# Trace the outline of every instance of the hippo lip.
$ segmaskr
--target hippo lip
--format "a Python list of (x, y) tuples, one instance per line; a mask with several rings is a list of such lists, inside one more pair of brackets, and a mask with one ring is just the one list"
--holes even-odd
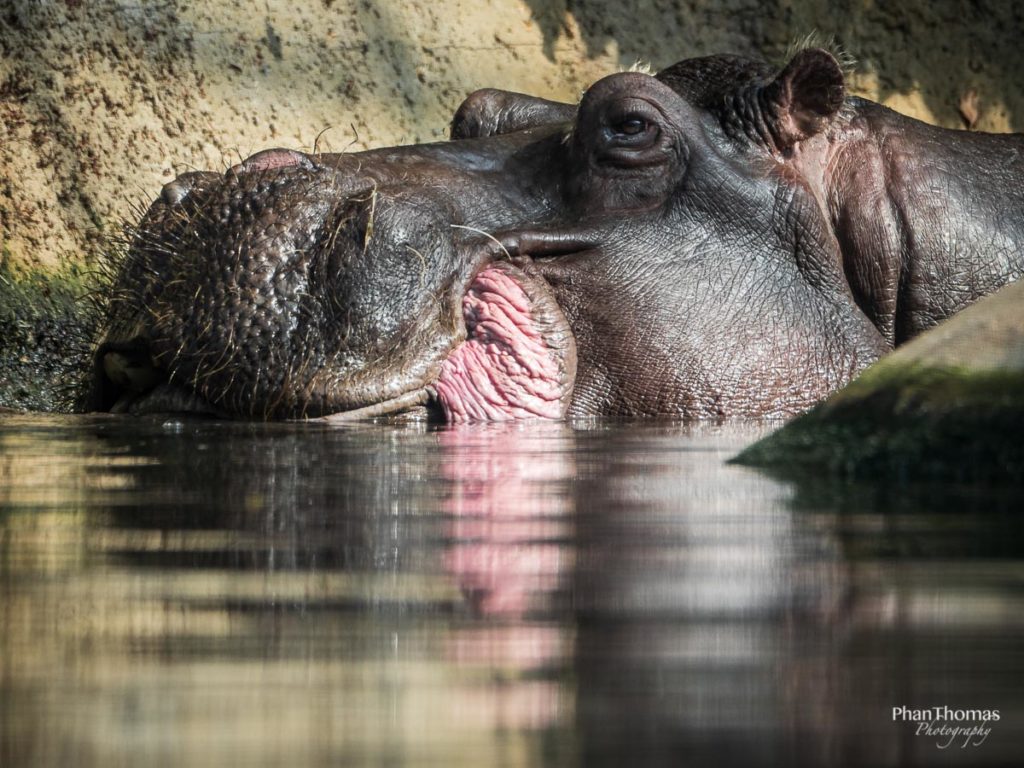
[(521, 259), (517, 266), (507, 262), (491, 262), (480, 268), (467, 286), (461, 303), (463, 332), (462, 339), (443, 360), (432, 382), (383, 401), (319, 417), (327, 423), (347, 422), (398, 413), (431, 403), (440, 407), (448, 423), (563, 418), (567, 412), (575, 380), (576, 364), (575, 340), (567, 322), (544, 280), (532, 273), (529, 261)]
[(416, 407), (428, 404), (435, 395), (431, 387), (421, 387), (396, 397), (377, 403), (350, 410), (333, 413), (311, 420), (334, 423), (358, 421), (376, 417), (400, 413)]

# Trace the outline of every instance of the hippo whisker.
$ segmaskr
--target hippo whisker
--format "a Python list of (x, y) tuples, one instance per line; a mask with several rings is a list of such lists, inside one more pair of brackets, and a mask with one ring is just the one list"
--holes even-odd
[(333, 126), (328, 125), (321, 130), (317, 135), (314, 140), (312, 148), (312, 156), (318, 156), (322, 153), (319, 152), (319, 143), (321, 139)]
[(513, 258), (503, 243), (491, 234), (483, 230), (470, 226), (455, 224), (450, 224), (450, 227), (454, 229), (461, 229), (477, 233), (487, 238), (495, 244), (504, 255), (507, 260), (511, 261)]

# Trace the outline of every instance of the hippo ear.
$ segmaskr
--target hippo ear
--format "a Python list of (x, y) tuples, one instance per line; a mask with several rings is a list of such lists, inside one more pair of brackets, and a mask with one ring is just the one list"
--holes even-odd
[(845, 85), (843, 72), (837, 60), (828, 52), (820, 48), (804, 49), (795, 55), (774, 81), (764, 88), (763, 95), (769, 107), (766, 118), (781, 149), (786, 149), (820, 132), (842, 106), (845, 98)]

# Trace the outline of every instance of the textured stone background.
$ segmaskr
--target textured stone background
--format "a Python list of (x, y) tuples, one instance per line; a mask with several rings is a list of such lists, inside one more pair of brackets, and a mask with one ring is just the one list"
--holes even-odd
[(832, 36), (859, 59), (853, 89), (918, 117), (949, 126), (961, 126), (960, 103), (973, 89), (980, 101), (977, 128), (1004, 131), (1024, 128), (1024, 5), (1000, 0), (844, 0), (649, 0), (640, 3), (602, 0), (323, 0), (215, 0), (205, 3), (152, 0), (0, 0), (0, 266), (56, 268), (63, 263), (88, 264), (103, 244), (177, 173), (193, 168), (222, 169), (269, 145), (335, 151), (443, 138), (449, 116), (465, 94), (483, 85), (572, 100), (594, 79), (643, 59), (658, 68), (684, 57), (728, 51), (780, 59), (790, 42), (814, 30)]

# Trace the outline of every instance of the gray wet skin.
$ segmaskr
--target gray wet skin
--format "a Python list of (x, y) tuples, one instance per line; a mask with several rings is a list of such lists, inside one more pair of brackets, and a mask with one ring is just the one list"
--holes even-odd
[(97, 354), (97, 407), (122, 407), (145, 402), (155, 382), (162, 397), (228, 415), (286, 418), (410, 404), (425, 398), (444, 358), (465, 336), (459, 303), (474, 275), (491, 261), (512, 258), (534, 290), (550, 290), (575, 337), (578, 362), (568, 415), (779, 416), (804, 410), (896, 346), (1024, 272), (1024, 138), (937, 129), (845, 93), (842, 70), (829, 52), (800, 51), (781, 72), (745, 58), (722, 56), (685, 60), (653, 76), (623, 72), (595, 83), (577, 107), (491, 89), (472, 94), (454, 116), (451, 142), (342, 155), (309, 156), (278, 150), (256, 156), (226, 174), (188, 174), (167, 187), (146, 215), (114, 289), (107, 335)]

